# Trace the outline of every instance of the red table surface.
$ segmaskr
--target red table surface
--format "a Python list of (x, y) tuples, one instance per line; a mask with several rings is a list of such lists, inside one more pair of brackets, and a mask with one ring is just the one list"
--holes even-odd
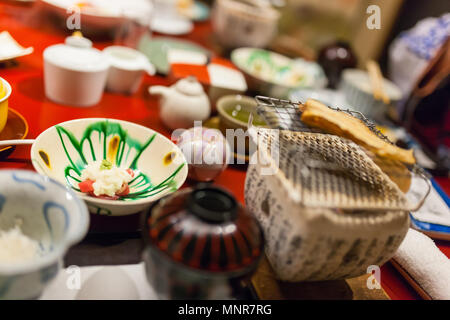
[[(11, 67), (0, 69), (0, 76), (4, 78), (11, 84), (13, 92), (10, 98), (10, 107), (18, 111), (27, 119), (29, 126), (28, 138), (34, 138), (49, 127), (64, 121), (80, 118), (93, 117), (105, 117), (131, 121), (149, 127), (170, 137), (170, 133), (160, 122), (157, 100), (146, 92), (150, 85), (158, 84), (167, 85), (171, 83), (165, 78), (158, 76), (151, 77), (147, 76), (139, 91), (132, 96), (128, 96), (105, 93), (100, 103), (94, 107), (84, 108), (62, 106), (52, 102), (45, 97), (43, 85), (43, 62), (42, 53), (45, 48), (50, 45), (63, 42), (67, 34), (54, 27), (39, 24), (39, 28), (30, 27), (36, 21), (29, 21), (36, 16), (28, 14), (34, 10), (30, 7), (16, 6), (10, 3), (0, 3), (0, 32), (6, 30), (24, 47), (33, 46), (34, 50), (33, 54), (18, 59), (18, 64)], [(384, 289), (392, 299), (421, 299), (412, 288), (393, 267), (389, 262), (382, 267), (381, 282)], [(230, 166), (215, 182), (231, 191), (241, 203), (244, 203), (244, 182), (246, 171), (246, 166), (237, 166)], [(30, 146), (18, 146), (9, 158), (0, 162), (0, 169), (11, 168), (28, 169), (33, 170), (29, 154)], [(206, 47), (211, 48), (212, 41), (211, 30), (209, 23), (196, 24), (193, 32), (184, 38), (201, 44)], [(450, 256), (450, 242), (437, 242), (438, 247), (448, 256)], [(450, 188), (449, 179), (442, 179), (438, 181), (449, 194)], [(95, 42), (94, 46), (100, 49), (112, 43), (109, 41)]]

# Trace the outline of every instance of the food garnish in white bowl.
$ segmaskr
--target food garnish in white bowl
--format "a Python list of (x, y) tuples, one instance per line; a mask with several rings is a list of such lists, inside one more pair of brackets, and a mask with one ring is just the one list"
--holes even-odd
[(104, 158), (103, 160), (96, 161), (86, 166), (83, 170), (81, 176), (82, 181), (78, 185), (81, 192), (86, 193), (92, 196), (105, 199), (116, 200), (127, 196), (130, 191), (128, 183), (134, 178), (134, 171), (130, 168), (117, 167)]
[[(347, 101), (353, 106), (355, 110), (361, 112), (369, 119), (377, 121), (382, 121), (388, 108), (387, 102), (395, 106), (402, 98), (402, 93), (399, 87), (392, 82), (385, 78), (379, 77), (377, 81), (378, 89), (374, 88), (369, 73), (366, 71), (358, 69), (345, 69), (342, 74), (341, 87)], [(381, 86), (385, 97), (384, 99), (376, 99), (374, 96), (374, 89), (378, 90)], [(378, 91), (377, 96), (380, 94)]]
[(153, 9), (152, 1), (142, 0), (129, 0), (125, 1), (121, 0), (40, 0), (44, 8), (51, 11), (61, 18), (67, 19), (67, 11), (77, 8), (81, 15), (81, 29), (91, 32), (108, 30), (120, 28), (126, 19), (138, 19), (145, 22), (152, 13)]
[(0, 34), (0, 62), (4, 62), (12, 59), (31, 54), (35, 50), (31, 47), (26, 48), (21, 46), (11, 35), (8, 31), (2, 31)]

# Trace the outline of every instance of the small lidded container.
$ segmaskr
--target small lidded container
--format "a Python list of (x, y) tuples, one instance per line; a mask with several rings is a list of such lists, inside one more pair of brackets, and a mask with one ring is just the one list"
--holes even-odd
[(92, 47), (92, 42), (88, 39), (83, 37), (80, 32), (76, 32), (71, 36), (66, 38), (65, 43), (53, 45), (46, 48), (43, 53), (44, 63), (44, 85), (47, 98), (61, 104), (76, 106), (91, 106), (96, 104), (100, 101), (105, 87), (109, 66), (109, 62), (103, 56), (101, 51)]
[(249, 278), (256, 268), (263, 253), (264, 241), (262, 230), (257, 220), (236, 201), (234, 197), (222, 189), (204, 184), (194, 189), (186, 188), (160, 200), (147, 213), (143, 229), (146, 246), (143, 254), (145, 263), (147, 278), (150, 284), (155, 290), (161, 299), (227, 299), (238, 296), (242, 288), (241, 281)]

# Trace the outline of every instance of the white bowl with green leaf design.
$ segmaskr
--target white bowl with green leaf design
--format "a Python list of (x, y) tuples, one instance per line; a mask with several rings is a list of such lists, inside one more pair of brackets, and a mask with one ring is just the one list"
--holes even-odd
[(292, 59), (278, 53), (262, 49), (244, 47), (233, 50), (231, 54), (231, 61), (243, 72), (250, 90), (271, 97), (286, 99), (292, 90), (302, 88), (324, 88), (327, 84), (327, 80), (324, 72), (319, 64), (299, 58)]
[[(181, 187), (187, 177), (188, 167), (185, 157), (179, 148), (167, 138), (155, 131), (140, 125), (120, 120), (96, 118), (87, 118), (68, 121), (49, 128), (38, 137), (31, 148), (31, 157), (33, 165), (38, 173), (46, 175), (71, 187), (79, 196), (85, 200), (91, 213), (116, 216), (137, 213), (149, 207), (151, 203)], [(135, 173), (133, 180), (129, 182), (130, 192), (126, 197), (115, 200), (100, 199), (80, 192), (78, 185), (81, 180), (81, 172), (88, 165), (97, 160), (106, 159), (118, 166), (133, 169)]]

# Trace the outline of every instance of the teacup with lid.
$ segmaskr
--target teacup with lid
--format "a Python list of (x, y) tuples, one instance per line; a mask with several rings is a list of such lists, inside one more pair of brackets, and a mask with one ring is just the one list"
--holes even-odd
[(106, 82), (109, 67), (109, 63), (104, 57), (101, 51), (92, 47), (92, 42), (88, 39), (83, 37), (80, 32), (76, 32), (71, 36), (67, 37), (64, 44), (58, 44), (47, 47), (43, 52), (44, 64), (44, 85), (47, 98), (61, 104), (77, 106), (91, 106), (97, 104), (101, 99)]

